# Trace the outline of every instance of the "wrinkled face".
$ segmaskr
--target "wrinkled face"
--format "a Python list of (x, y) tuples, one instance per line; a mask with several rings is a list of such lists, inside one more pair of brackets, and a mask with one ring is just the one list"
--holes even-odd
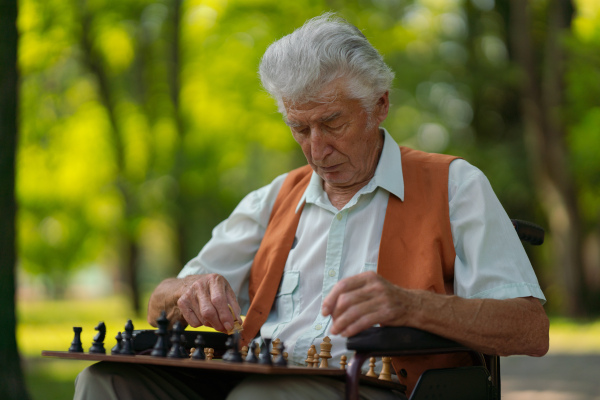
[(379, 131), (379, 124), (386, 118), (389, 104), (387, 92), (378, 100), (370, 116), (363, 108), (360, 101), (346, 96), (343, 89), (343, 82), (336, 81), (320, 93), (327, 93), (318, 101), (311, 101), (306, 103), (290, 105), (284, 101), (287, 114), (286, 122), (290, 127), (295, 140), (299, 143), (308, 162), (316, 173), (323, 179), (326, 188), (349, 188), (355, 186), (363, 186), (374, 176), (384, 139)]

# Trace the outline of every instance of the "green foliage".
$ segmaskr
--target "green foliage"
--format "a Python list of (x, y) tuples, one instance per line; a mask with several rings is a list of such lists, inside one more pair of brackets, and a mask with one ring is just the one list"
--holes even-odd
[[(212, 228), (223, 219), (244, 195), (305, 161), (270, 99), (261, 88), (256, 71), (262, 53), (271, 42), (301, 25), (306, 19), (332, 9), (360, 27), (396, 72), (390, 115), (384, 125), (400, 143), (429, 151), (451, 153), (465, 157), (487, 174), (510, 216), (544, 221), (535, 203), (519, 108), (521, 76), (512, 63), (507, 43), (509, 14), (506, 2), (456, 1), (422, 0), (408, 2), (363, 0), (355, 2), (305, 0), (286, 2), (267, 0), (164, 0), (94, 1), (22, 0), (20, 4), (21, 132), (18, 173), (20, 252), (21, 267), (30, 273), (47, 275), (58, 293), (74, 270), (90, 264), (101, 264), (113, 275), (124, 267), (128, 241), (141, 249), (139, 281), (150, 285), (175, 272), (208, 241)], [(587, 230), (598, 230), (600, 160), (595, 155), (600, 145), (597, 73), (599, 68), (600, 8), (594, 0), (577, 0), (573, 31), (564, 35), (570, 54), (567, 73), (568, 108), (561, 111), (569, 129), (568, 143)], [(545, 35), (546, 23), (540, 17), (547, 1), (533, 2), (535, 36)]]

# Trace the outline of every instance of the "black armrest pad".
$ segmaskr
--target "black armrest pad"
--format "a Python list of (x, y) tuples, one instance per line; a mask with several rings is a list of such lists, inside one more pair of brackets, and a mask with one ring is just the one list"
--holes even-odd
[(381, 353), (392, 355), (393, 351), (401, 354), (415, 354), (420, 352), (429, 353), (433, 350), (441, 352), (468, 351), (469, 349), (459, 343), (425, 331), (413, 328), (405, 327), (373, 327), (347, 339), (347, 348), (358, 352)]

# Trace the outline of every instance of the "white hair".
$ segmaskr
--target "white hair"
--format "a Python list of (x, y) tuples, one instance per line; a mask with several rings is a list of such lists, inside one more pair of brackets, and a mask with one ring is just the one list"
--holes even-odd
[(391, 69), (386, 65), (378, 51), (373, 47), (358, 28), (332, 13), (325, 13), (320, 16), (310, 19), (300, 28), (271, 44), (263, 56), (259, 68), (259, 72), (263, 86), (277, 102), (279, 110), (285, 117), (284, 101), (294, 104), (317, 100), (322, 90), (329, 84), (340, 77), (346, 80), (347, 90), (345, 94), (351, 98), (358, 99), (367, 112), (371, 112), (378, 98), (390, 90), (394, 75)]

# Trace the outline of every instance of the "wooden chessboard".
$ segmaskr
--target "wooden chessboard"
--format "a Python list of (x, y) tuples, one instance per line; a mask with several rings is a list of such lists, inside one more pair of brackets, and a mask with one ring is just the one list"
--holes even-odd
[[(121, 363), (144, 364), (201, 369), (206, 369), (214, 371), (222, 371), (225, 373), (237, 373), (271, 375), (302, 375), (321, 376), (328, 377), (344, 381), (346, 378), (346, 371), (338, 368), (312, 368), (296, 366), (290, 366), (284, 367), (245, 363), (237, 363), (227, 362), (219, 359), (207, 360), (182, 359), (161, 357), (155, 357), (147, 355), (117, 355), (90, 353), (59, 351), (42, 351), (42, 356), (76, 360), (117, 362)], [(398, 390), (403, 390), (404, 386), (398, 383), (381, 380), (361, 375), (359, 383), (373, 386), (382, 387)]]

